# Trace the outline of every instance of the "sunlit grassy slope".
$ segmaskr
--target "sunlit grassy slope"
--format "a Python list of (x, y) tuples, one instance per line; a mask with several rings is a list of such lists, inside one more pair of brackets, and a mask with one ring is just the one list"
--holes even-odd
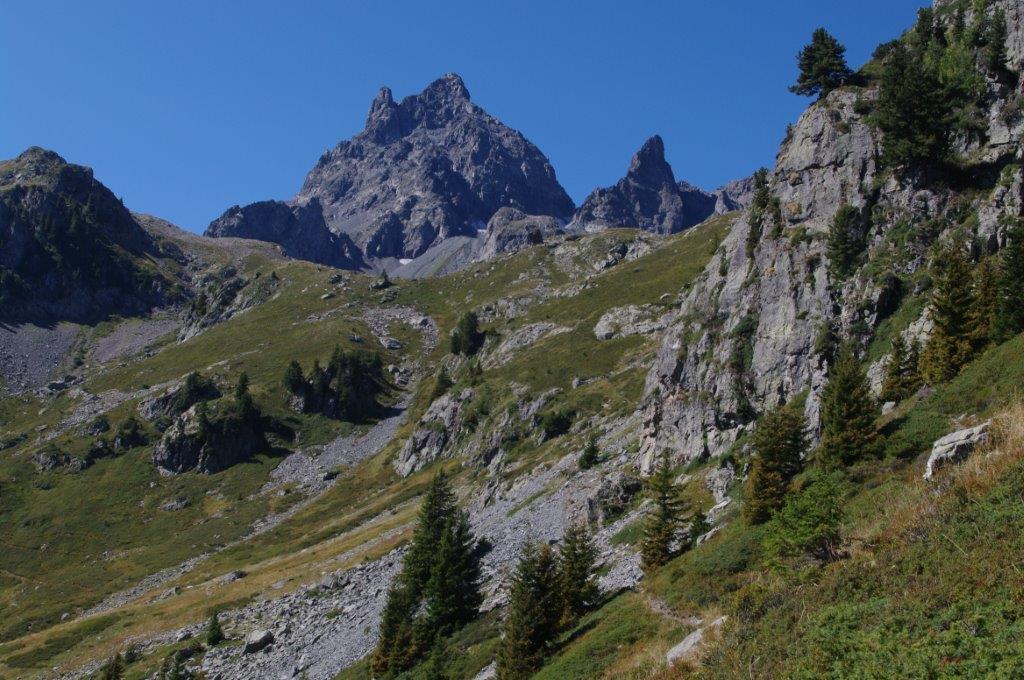
[[(296, 430), (297, 440), (276, 442), (278, 449), (217, 474), (159, 477), (150, 462), (152, 444), (113, 459), (99, 461), (81, 473), (37, 473), (30, 459), (46, 434), (81, 404), (81, 397), (67, 394), (49, 402), (34, 396), (0, 401), (4, 439), (17, 443), (0, 453), (0, 522), (5, 528), (0, 556), (0, 641), (0, 677), (13, 673), (29, 677), (55, 665), (71, 666), (113, 652), (128, 638), (170, 629), (207, 617), (212, 609), (233, 606), (264, 595), (272, 583), (276, 594), (318, 579), (324, 565), (337, 570), (341, 554), (352, 562), (385, 553), (406, 535), (379, 544), (371, 539), (409, 522), (428, 472), (399, 480), (389, 462), (427, 404), (430, 379), (421, 382), (400, 435), (379, 455), (343, 473), (334, 488), (267, 533), (239, 542), (257, 518), (297, 502), (300, 494), (257, 493), (288, 448), (326, 441), (353, 428), (368, 427), (295, 414), (286, 407), (281, 377), (289, 360), (326, 359), (333, 347), (372, 347), (375, 342), (362, 314), (375, 307), (411, 307), (434, 318), (441, 330), (439, 347), (427, 352), (415, 330), (396, 323), (390, 330), (404, 348), (384, 354), (385, 363), (414, 360), (428, 377), (447, 350), (447, 335), (460, 315), (506, 297), (530, 297), (523, 314), (511, 321), (484, 325), (498, 339), (524, 325), (545, 319), (573, 329), (525, 349), (510, 362), (477, 378), (477, 387), (498, 408), (512, 400), (512, 380), (534, 395), (556, 386), (565, 390), (558, 401), (582, 417), (630, 413), (634, 407), (657, 339), (638, 337), (598, 342), (592, 328), (607, 308), (628, 304), (675, 305), (679, 291), (700, 272), (715, 251), (732, 219), (731, 215), (659, 243), (650, 254), (599, 273), (594, 266), (616, 242), (633, 242), (636, 232), (613, 230), (558, 247), (543, 246), (441, 278), (401, 282), (386, 292), (371, 290), (367, 276), (346, 274), (347, 286), (330, 282), (337, 271), (305, 263), (275, 261), (255, 253), (245, 258), (242, 275), (276, 275), (282, 280), (277, 294), (265, 303), (180, 344), (171, 342), (150, 356), (89, 369), (84, 387), (91, 394), (127, 393), (128, 398), (106, 415), (114, 427), (137, 407), (136, 393), (199, 370), (229, 388), (243, 370), (249, 374), (258, 405)], [(76, 614), (148, 575), (209, 551), (215, 553), (190, 572), (159, 586), (181, 588), (179, 597), (153, 601), (156, 591), (100, 616), (76, 620)], [(524, 439), (509, 456), (529, 469), (529, 461), (561, 454), (578, 443), (561, 437), (538, 448)], [(55, 437), (51, 443), (70, 453), (83, 453), (91, 442), (78, 427)], [(545, 298), (544, 291), (589, 281), (575, 296)], [(210, 581), (236, 568), (249, 576), (226, 585)], [(173, 498), (189, 501), (185, 509), (168, 513), (159, 507)], [(569, 389), (575, 377), (593, 379), (578, 389)], [(366, 339), (362, 346), (351, 342), (352, 335)]]

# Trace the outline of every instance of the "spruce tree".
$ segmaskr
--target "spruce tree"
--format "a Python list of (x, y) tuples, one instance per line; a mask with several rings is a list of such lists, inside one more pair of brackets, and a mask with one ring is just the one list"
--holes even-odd
[(973, 350), (977, 352), (986, 348), (990, 343), (998, 314), (999, 300), (999, 271), (994, 257), (989, 257), (982, 260), (975, 266), (972, 277), (972, 291), (974, 303), (969, 311), (968, 322), (970, 333), (969, 340)]
[(929, 307), (929, 315), (933, 325), (933, 331), (921, 355), (921, 373), (932, 386), (948, 381), (957, 375), (972, 354), (971, 339), (970, 312), (974, 305), (971, 266), (964, 249), (955, 244), (950, 244), (939, 253), (935, 263), (935, 281)]
[(647, 572), (665, 564), (672, 557), (672, 544), (676, 539), (679, 528), (682, 505), (674, 480), (668, 452), (663, 450), (656, 468), (648, 480), (648, 493), (653, 505), (646, 516), (641, 552), (643, 567)]
[(302, 392), (305, 387), (305, 382), (302, 370), (300, 364), (296, 361), (292, 359), (287, 368), (283, 380), (283, 384), (288, 391), (293, 394), (298, 394)]
[(807, 425), (803, 412), (792, 405), (785, 405), (764, 415), (758, 423), (752, 436), (753, 456), (747, 482), (746, 502), (743, 515), (753, 524), (760, 524), (770, 519), (772, 513), (782, 506), (791, 481), (802, 469), (804, 455), (808, 446)]
[(915, 392), (920, 386), (920, 378), (918, 366), (918, 347), (916, 341), (908, 347), (901, 333), (896, 333), (892, 340), (892, 348), (886, 367), (880, 393), (881, 400), (897, 402), (906, 398)]
[(852, 464), (858, 460), (879, 454), (879, 441), (875, 426), (878, 409), (866, 373), (863, 369), (852, 346), (846, 345), (829, 373), (828, 381), (823, 391), (821, 409), (822, 431), (818, 460), (827, 467)]
[(438, 638), (456, 631), (475, 617), (481, 601), (479, 588), (480, 570), (476, 542), (471, 533), (467, 515), (458, 508), (445, 474), (442, 470), (433, 479), (421, 506), (411, 545), (404, 559), (402, 569), (391, 588), (382, 616), (377, 647), (371, 657), (370, 664), (375, 675), (396, 674), (410, 668), (432, 648)]
[(1024, 219), (1017, 218), (1007, 230), (1007, 244), (1000, 256), (1000, 265), (996, 319), (993, 329), (993, 339), (997, 342), (1003, 342), (1024, 331)]
[(709, 532), (713, 528), (706, 513), (698, 509), (691, 521), (688, 532), (690, 545), (691, 547), (695, 546), (698, 539), (702, 536)]
[(211, 615), (206, 631), (205, 638), (207, 646), (216, 646), (226, 639), (216, 613)]
[(829, 269), (838, 280), (844, 279), (853, 272), (863, 251), (863, 244), (857, 232), (858, 227), (856, 223), (858, 215), (857, 209), (850, 205), (843, 205), (838, 209), (831, 222), (827, 244), (827, 253), (830, 265)]
[(112, 657), (108, 661), (103, 667), (100, 674), (101, 680), (123, 680), (125, 667), (122, 655), (118, 652)]
[(846, 48), (823, 28), (818, 28), (813, 32), (811, 42), (802, 49), (797, 57), (798, 65), (800, 72), (796, 84), (790, 87), (790, 91), (798, 95), (823, 97), (842, 85), (849, 79), (852, 73), (845, 60)]
[(239, 375), (234, 394), (236, 413), (243, 422), (250, 423), (254, 422), (258, 416), (258, 412), (251, 395), (249, 391), (249, 376), (244, 372)]
[(456, 509), (454, 516), (449, 517), (435, 555), (430, 577), (425, 587), (424, 597), (427, 615), (426, 621), (435, 635), (444, 636), (459, 629), (474, 618), (482, 601), (479, 590), (480, 572), (479, 560), (475, 553), (476, 542), (472, 535), (466, 513)]
[(764, 217), (771, 203), (771, 196), (767, 168), (761, 168), (754, 173), (754, 188), (748, 220), (749, 224), (749, 230), (745, 245), (746, 256), (752, 259), (762, 236)]
[(558, 568), (559, 586), (563, 602), (563, 622), (569, 626), (596, 605), (599, 593), (595, 578), (595, 569), (598, 552), (587, 526), (581, 522), (571, 525), (565, 532), (558, 554)]
[(451, 336), (451, 353), (467, 356), (472, 356), (482, 347), (484, 340), (484, 335), (479, 329), (479, 319), (475, 312), (470, 311), (464, 314), (459, 320), (456, 327)]
[(585, 470), (594, 467), (599, 461), (599, 452), (595, 437), (591, 436), (588, 441), (584, 450), (579, 459), (579, 467)]
[(502, 642), (497, 655), (497, 680), (525, 680), (541, 667), (559, 632), (562, 609), (558, 591), (557, 564), (553, 551), (546, 545), (541, 546), (529, 545), (524, 551), (512, 580), (508, 614), (504, 625)]
[(915, 162), (933, 162), (945, 160), (950, 147), (951, 106), (934, 72), (925, 67), (923, 54), (909, 49), (903, 42), (895, 42), (885, 58), (874, 116), (875, 122), (882, 131), (882, 161), (886, 167), (896, 167)]
[(1000, 7), (995, 10), (986, 38), (986, 45), (985, 56), (988, 69), (995, 74), (1001, 75), (1005, 74), (1008, 55), (1006, 46), (1008, 31), (1005, 10)]

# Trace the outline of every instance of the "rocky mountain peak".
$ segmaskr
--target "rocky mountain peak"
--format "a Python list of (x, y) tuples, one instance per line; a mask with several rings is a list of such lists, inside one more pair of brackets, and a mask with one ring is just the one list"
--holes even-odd
[(154, 256), (156, 245), (123, 204), (108, 188), (94, 178), (91, 168), (68, 163), (58, 153), (33, 146), (12, 160), (0, 161), (0, 271), (0, 317), (5, 321), (95, 320), (113, 312), (121, 313), (144, 310), (166, 299), (166, 282), (142, 265), (142, 259)]
[[(429, 84), (422, 92), (395, 101), (389, 88), (382, 88), (371, 104), (365, 130), (324, 154), (307, 176), (301, 191), (288, 205), (319, 205), (325, 230), (344, 239), (333, 243), (353, 244), (367, 260), (415, 258), (450, 236), (475, 237), (497, 210), (507, 205), (529, 214), (565, 220), (572, 214), (573, 202), (559, 184), (547, 158), (519, 132), (511, 129), (471, 102), (469, 92), (460, 76), (450, 73)], [(301, 252), (319, 262), (338, 264), (337, 253), (316, 253), (333, 240), (325, 235), (316, 236), (317, 248), (298, 247), (315, 232), (317, 220), (307, 215), (295, 222), (286, 210), (270, 210), (265, 206), (258, 210), (233, 210), (229, 225), (215, 221), (206, 232), (210, 235), (231, 235), (272, 240), (283, 245), (288, 253)], [(252, 220), (272, 218), (279, 220), (270, 227)], [(350, 252), (342, 259), (362, 262)], [(296, 237), (293, 232), (302, 224), (304, 233)]]
[(664, 234), (675, 233), (701, 222), (716, 213), (716, 197), (685, 183), (677, 183), (672, 169), (665, 157), (664, 142), (658, 134), (648, 138), (633, 157), (625, 177), (613, 186), (596, 190), (587, 197), (573, 218), (570, 230), (596, 230), (613, 227), (633, 227)]
[(637, 183), (649, 186), (674, 185), (676, 181), (671, 167), (666, 160), (663, 139), (658, 135), (654, 135), (645, 141), (642, 147), (632, 158), (627, 177)]

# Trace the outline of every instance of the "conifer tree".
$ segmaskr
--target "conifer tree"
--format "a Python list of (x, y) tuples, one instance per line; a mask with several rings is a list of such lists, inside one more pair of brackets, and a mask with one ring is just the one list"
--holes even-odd
[(100, 676), (101, 680), (123, 680), (125, 667), (122, 655), (118, 651), (103, 667)]
[(305, 382), (301, 366), (297, 361), (292, 360), (287, 367), (283, 381), (285, 388), (293, 394), (299, 394), (305, 387)]
[(793, 405), (785, 405), (764, 415), (755, 428), (752, 438), (754, 452), (747, 481), (746, 503), (744, 507), (744, 515), (752, 524), (760, 524), (770, 519), (772, 513), (782, 506), (791, 481), (802, 469), (804, 456), (808, 445), (806, 420), (802, 412)]
[(852, 73), (845, 60), (846, 48), (823, 28), (818, 28), (813, 32), (811, 42), (800, 51), (797, 58), (800, 73), (796, 84), (790, 87), (790, 91), (798, 95), (823, 97), (842, 85), (849, 79)]
[(754, 173), (754, 187), (749, 216), (749, 230), (745, 245), (746, 254), (748, 258), (752, 258), (760, 241), (762, 235), (764, 216), (771, 203), (771, 196), (767, 169), (762, 167)]
[(474, 618), (481, 603), (479, 589), (480, 571), (479, 560), (475, 553), (476, 543), (471, 532), (467, 515), (464, 511), (456, 510), (453, 517), (449, 517), (436, 552), (429, 579), (425, 587), (424, 597), (427, 613), (426, 622), (436, 635), (444, 636), (460, 628)]
[(924, 65), (924, 57), (920, 52), (911, 50), (902, 42), (896, 42), (889, 50), (885, 59), (874, 116), (875, 122), (883, 132), (882, 147), (882, 162), (889, 167), (902, 166), (912, 162), (933, 162), (943, 160), (949, 154), (951, 107), (935, 74)]
[(244, 372), (239, 376), (234, 395), (236, 412), (243, 422), (249, 423), (254, 422), (258, 415), (257, 410), (249, 390), (249, 376)]
[(892, 340), (892, 349), (886, 367), (880, 393), (881, 400), (897, 402), (902, 400), (914, 393), (920, 386), (920, 378), (918, 366), (918, 347), (916, 341), (908, 347), (901, 333), (896, 333)]
[(837, 211), (832, 220), (828, 236), (827, 251), (831, 271), (837, 279), (842, 280), (851, 274), (855, 268), (863, 250), (862, 242), (858, 235), (856, 222), (858, 214), (857, 209), (850, 205), (843, 205)]
[(476, 542), (472, 536), (467, 516), (458, 508), (445, 474), (442, 470), (433, 479), (421, 506), (411, 545), (404, 559), (401, 572), (389, 592), (382, 618), (377, 646), (369, 662), (375, 675), (394, 674), (408, 669), (432, 648), (437, 639), (458, 630), (476, 615), (481, 601), (479, 586), (480, 573)]
[(450, 657), (446, 646), (442, 638), (438, 638), (435, 642), (427, 662), (423, 680), (452, 680), (452, 676), (449, 673)]
[(543, 663), (559, 632), (562, 611), (558, 586), (556, 559), (550, 547), (530, 545), (524, 551), (512, 580), (510, 601), (501, 644), (497, 656), (497, 679), (502, 680), (524, 680), (532, 675)]
[(464, 314), (459, 320), (456, 327), (451, 336), (451, 353), (467, 356), (472, 356), (482, 347), (484, 340), (484, 335), (479, 329), (479, 319), (475, 312), (470, 311)]
[(690, 547), (695, 546), (698, 539), (713, 528), (706, 513), (698, 509), (691, 521), (689, 528)]
[(969, 311), (968, 322), (970, 333), (970, 344), (975, 352), (985, 349), (991, 341), (998, 314), (999, 298), (999, 271), (994, 257), (989, 257), (982, 260), (975, 266), (972, 276), (972, 291), (974, 303)]
[(579, 467), (585, 470), (594, 467), (599, 461), (599, 453), (595, 437), (591, 435), (579, 460)]
[(852, 346), (846, 345), (829, 373), (828, 381), (823, 392), (821, 408), (822, 432), (818, 460), (827, 467), (848, 465), (860, 459), (876, 455), (879, 451), (879, 442), (875, 426), (878, 409), (866, 373), (863, 369)]
[(648, 491), (652, 504), (645, 521), (643, 540), (641, 550), (643, 568), (648, 571), (655, 569), (665, 564), (672, 557), (672, 545), (676, 538), (679, 528), (682, 505), (674, 480), (668, 452), (663, 450), (656, 468), (648, 480)]
[(955, 244), (950, 244), (939, 253), (935, 263), (935, 282), (929, 307), (929, 315), (933, 323), (933, 331), (921, 355), (921, 374), (930, 384), (935, 385), (948, 381), (957, 375), (972, 354), (971, 341), (970, 312), (974, 305), (971, 266), (964, 249)]
[(1005, 10), (999, 6), (995, 11), (986, 37), (986, 49), (985, 53), (987, 66), (991, 72), (1002, 75), (1006, 70), (1006, 64), (1008, 60), (1008, 55), (1006, 45), (1008, 34), (1008, 30)]
[(442, 365), (435, 379), (435, 383), (431, 395), (431, 401), (438, 399), (446, 393), (452, 387), (453, 383), (445, 367)]
[(1017, 218), (1007, 231), (1007, 244), (1000, 256), (997, 311), (993, 332), (993, 339), (997, 342), (1002, 342), (1024, 331), (1024, 219)]
[(559, 586), (563, 602), (563, 622), (567, 625), (574, 623), (581, 616), (596, 605), (599, 593), (595, 578), (595, 569), (598, 553), (586, 524), (581, 522), (571, 525), (565, 532), (558, 554), (558, 568)]
[(208, 646), (216, 646), (226, 639), (224, 634), (218, 617), (216, 613), (211, 615), (206, 631), (205, 639)]

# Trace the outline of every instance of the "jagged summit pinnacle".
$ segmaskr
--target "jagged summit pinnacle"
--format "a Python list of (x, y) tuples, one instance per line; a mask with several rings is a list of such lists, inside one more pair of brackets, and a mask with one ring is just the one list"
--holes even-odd
[[(324, 228), (336, 235), (347, 235), (368, 260), (414, 258), (449, 236), (476, 236), (500, 207), (511, 207), (530, 215), (568, 220), (575, 206), (557, 180), (548, 159), (518, 131), (509, 128), (470, 101), (470, 94), (460, 75), (449, 73), (428, 84), (421, 92), (395, 101), (390, 88), (382, 87), (370, 105), (365, 130), (326, 152), (313, 167), (291, 205), (305, 205), (315, 197), (322, 209)], [(253, 236), (293, 244), (286, 252), (312, 252), (286, 236), (296, 227), (285, 211), (263, 208), (259, 210), (237, 209), (210, 224), (210, 235)], [(270, 228), (254, 221), (272, 215), (287, 220)], [(337, 260), (322, 254), (314, 259), (332, 264)], [(317, 221), (308, 216), (301, 223), (313, 226)]]
[(647, 139), (641, 148), (633, 157), (628, 172), (628, 176), (639, 182), (654, 186), (662, 184), (669, 184), (674, 185), (676, 181), (672, 170), (665, 158), (664, 144), (662, 138), (657, 134)]

